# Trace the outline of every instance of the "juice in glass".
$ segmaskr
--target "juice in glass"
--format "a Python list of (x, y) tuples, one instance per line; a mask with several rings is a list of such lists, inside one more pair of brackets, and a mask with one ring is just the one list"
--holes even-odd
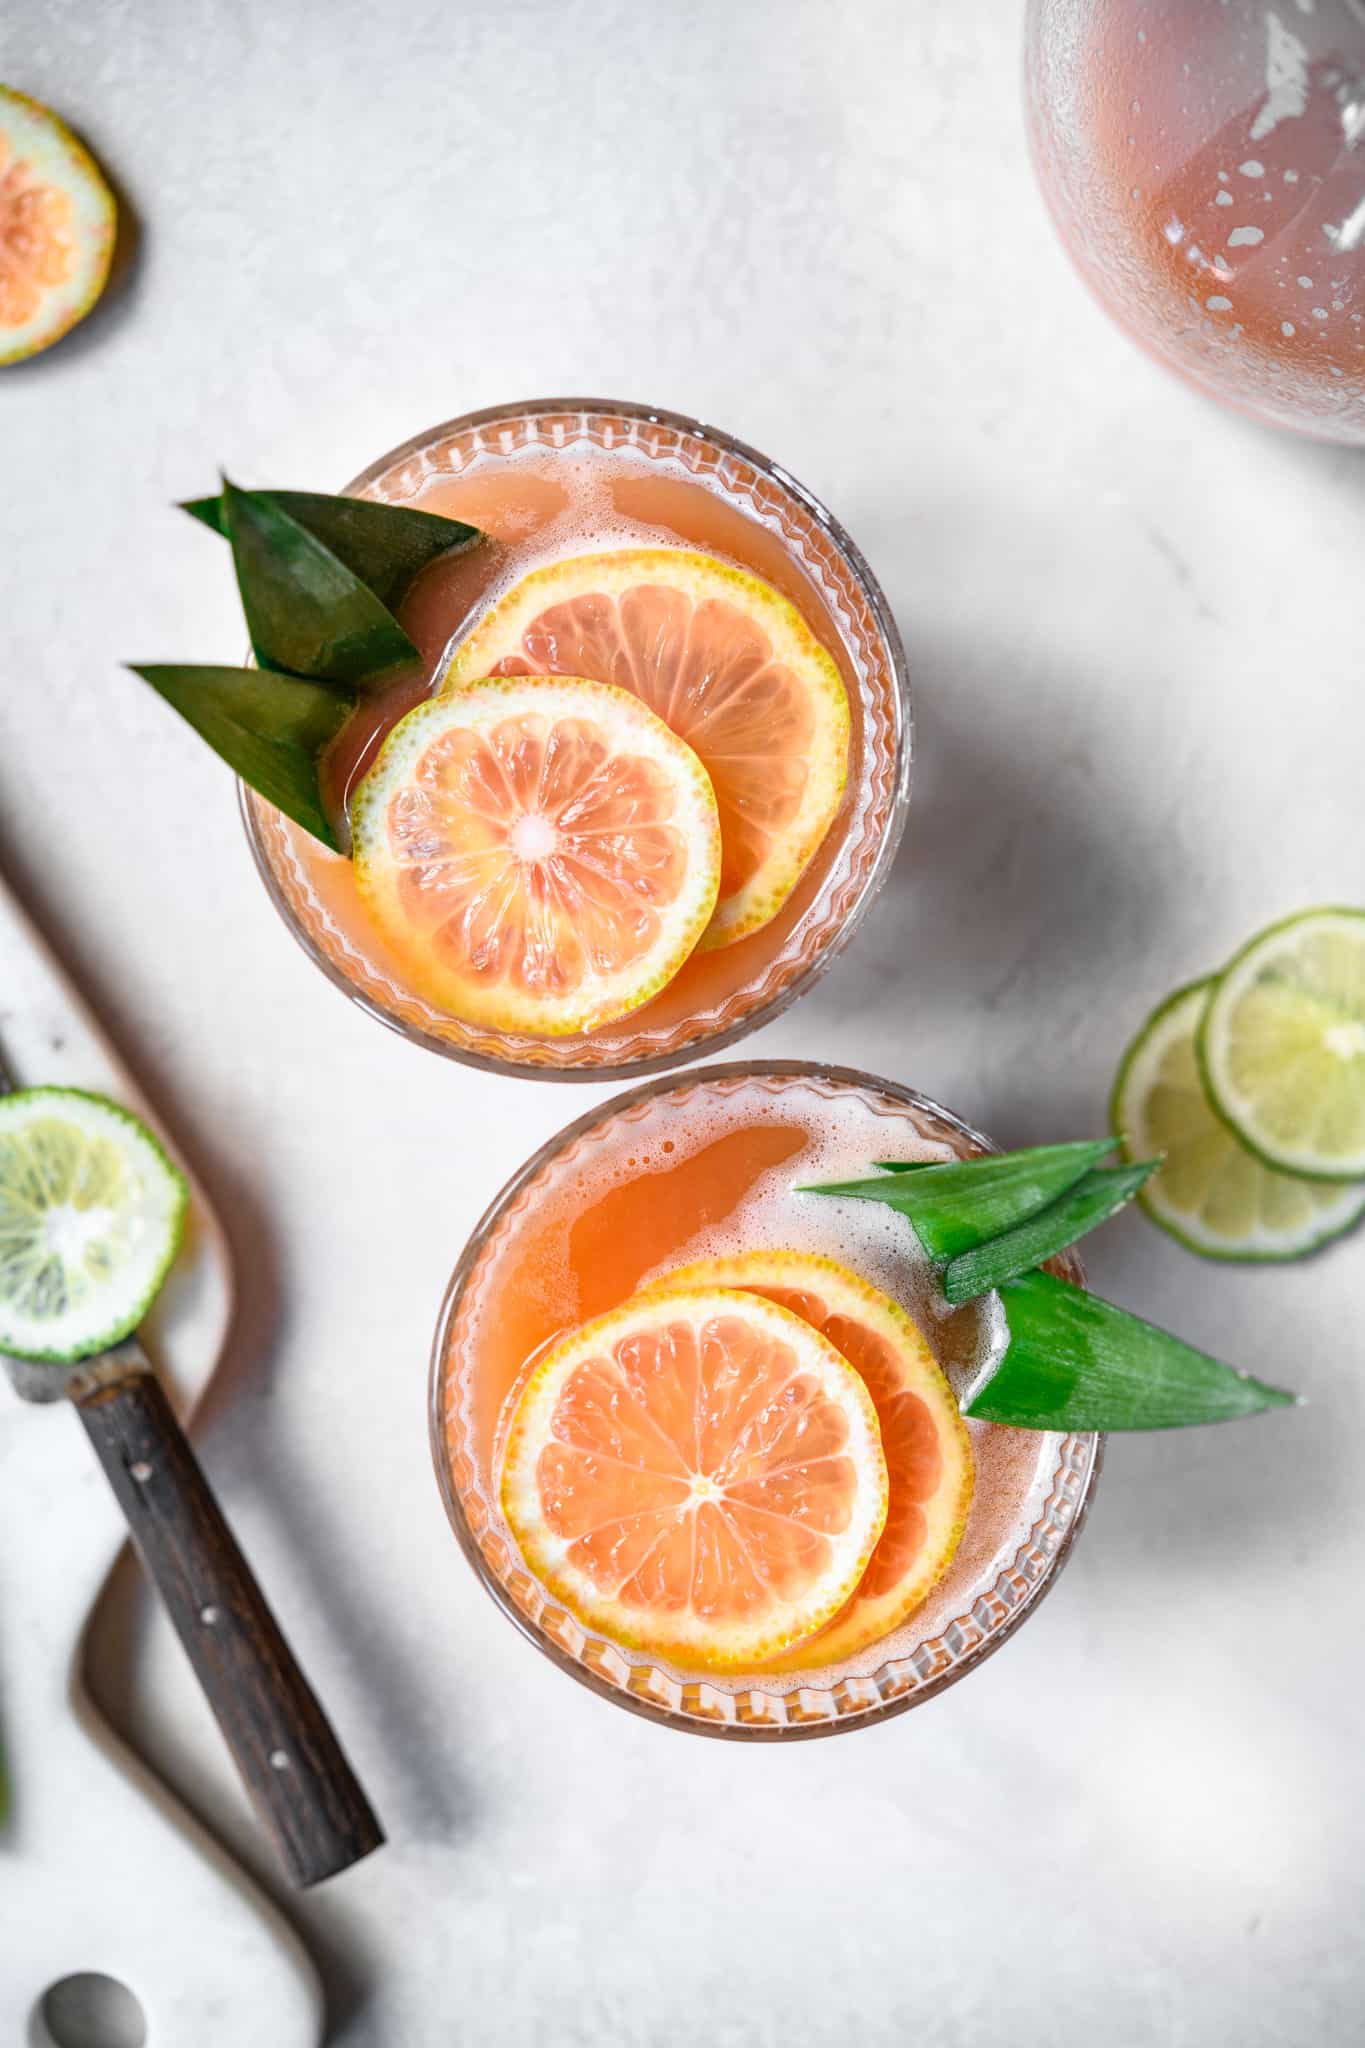
[(945, 1574), (895, 1631), (826, 1666), (808, 1644), (802, 1669), (695, 1670), (630, 1649), (587, 1627), (546, 1591), (529, 1569), (504, 1513), (499, 1490), (510, 1415), (531, 1371), (566, 1331), (609, 1311), (683, 1264), (757, 1250), (822, 1254), (882, 1290), (914, 1318), (962, 1404), (998, 1358), (1005, 1332), (995, 1297), (950, 1309), (906, 1221), (880, 1205), (799, 1193), (802, 1183), (864, 1176), (876, 1160), (939, 1160), (976, 1155), (986, 1143), (951, 1113), (906, 1089), (843, 1069), (775, 1063), (719, 1067), (634, 1090), (568, 1127), (529, 1162), (495, 1201), (463, 1255), (448, 1293), (433, 1355), (431, 1416), (436, 1469), (455, 1532), (484, 1584), (504, 1611), (562, 1668), (615, 1701), (669, 1723), (726, 1736), (784, 1738), (856, 1726), (923, 1701), (989, 1654), (1036, 1604), (1068, 1550), (1098, 1467), (1099, 1439), (968, 1423), (976, 1481), (964, 1532)]
[(1246, 0), (1030, 0), (1028, 70), (1035, 153), (1043, 186), (1071, 253), (1105, 305), (1153, 354), (1214, 395), (1268, 420), (1327, 438), (1365, 444), (1365, 7), (1360, 0), (1317, 0), (1276, 8)]
[(792, 892), (769, 924), (717, 950), (697, 950), (648, 1004), (591, 1031), (553, 1039), (471, 1025), (429, 1001), (369, 916), (350, 863), (320, 846), (250, 791), (244, 792), (246, 822), (258, 863), (278, 908), (315, 961), (353, 998), (403, 1033), (450, 1056), (493, 1068), (572, 1078), (661, 1067), (738, 1038), (779, 1011), (810, 983), (855, 928), (888, 866), (903, 824), (908, 785), (909, 733), (904, 656), (885, 601), (857, 550), (814, 497), (764, 458), (711, 429), (645, 408), (585, 401), (548, 401), (493, 410), (441, 426), (374, 464), (352, 487), (358, 493), (468, 521), (484, 531), (484, 543), (432, 565), (409, 594), (402, 619), (422, 656), (422, 672), (382, 698), (348, 727), (328, 764), (336, 803), (351, 796), (390, 726), (437, 685), (451, 657), (493, 605), (529, 573), (574, 557), (638, 548), (692, 550), (750, 573), (790, 602), (836, 665), (849, 705), (847, 780), (837, 813)]

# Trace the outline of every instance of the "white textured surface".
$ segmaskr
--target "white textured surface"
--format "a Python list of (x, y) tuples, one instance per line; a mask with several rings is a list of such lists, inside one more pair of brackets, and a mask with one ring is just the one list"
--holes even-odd
[[(496, 1615), (449, 1540), (426, 1462), (424, 1354), (445, 1275), (486, 1196), (543, 1135), (608, 1091), (490, 1081), (407, 1048), (339, 1000), (274, 923), (250, 869), (226, 778), (117, 659), (234, 659), (242, 641), (220, 550), (165, 508), (227, 466), (245, 479), (328, 486), (433, 418), (530, 392), (592, 390), (688, 408), (757, 442), (825, 496), (866, 550), (902, 620), (918, 689), (920, 768), (906, 848), (884, 899), (830, 979), (751, 1048), (848, 1060), (925, 1087), (1009, 1143), (1097, 1128), (1121, 1044), (1149, 1003), (1277, 912), (1365, 887), (1359, 596), (1365, 525), (1362, 458), (1265, 435), (1185, 394), (1112, 332), (1064, 265), (1029, 178), (1017, 99), (1017, 8), (946, 0), (702, 0), (702, 4), (307, 5), (305, 0), (11, 0), (0, 23), (0, 73), (62, 107), (107, 157), (144, 222), (140, 263), (123, 296), (51, 357), (0, 379), (3, 842), (203, 1167), (234, 1231), (259, 1345), (201, 1440), (233, 1514), (390, 1827), (390, 1847), (294, 1910), (330, 1981), (337, 2044), (536, 2043), (966, 2042), (1332, 2044), (1354, 2039), (1364, 1990), (1360, 1582), (1365, 1549), (1359, 1320), (1365, 1239), (1283, 1273), (1205, 1268), (1132, 1217), (1096, 1243), (1090, 1269), (1102, 1288), (1313, 1399), (1304, 1413), (1112, 1448), (1091, 1524), (1052, 1601), (1003, 1654), (943, 1699), (880, 1730), (778, 1752), (711, 1745), (632, 1721), (561, 1678)], [(104, 1683), (168, 1773), (264, 1869), (225, 1759), (162, 1622), (101, 1642)], [(188, 1918), (167, 1939), (211, 1942)]]
[[(49, 2036), (31, 2018), (52, 1984), (95, 1969), (134, 1985), (156, 2039), (191, 2039), (201, 2048), (239, 2048), (268, 2000), (276, 2048), (316, 2048), (323, 2001), (315, 1972), (289, 1927), (132, 1761), (90, 1704), (80, 1643), (91, 1609), (127, 1532), (75, 1414), (62, 1402), (21, 1412), (6, 1387), (7, 1430), (0, 1438), (0, 1614), (4, 1619), (2, 1741), (15, 1795), (0, 1838), (5, 1880), (0, 1958), (0, 2040), (43, 2048)], [(107, 1093), (156, 1118), (0, 878), (0, 1047), (9, 1079), (20, 1085), (39, 1081)], [(223, 1236), (200, 1187), (193, 1186), (185, 1249), (146, 1326), (147, 1342), (184, 1416), (197, 1404), (224, 1353), (232, 1316), (232, 1284)], [(180, 1918), (214, 1928), (213, 1944), (194, 1954), (167, 1940), (167, 1925)]]

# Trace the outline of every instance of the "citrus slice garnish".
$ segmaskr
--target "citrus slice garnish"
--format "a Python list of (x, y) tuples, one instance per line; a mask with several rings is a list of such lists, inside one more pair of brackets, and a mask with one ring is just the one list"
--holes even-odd
[(51, 345), (89, 312), (105, 287), (113, 254), (116, 226), (115, 198), (89, 153), (55, 114), (27, 96), (0, 84), (0, 365), (17, 361)]
[(891, 1633), (922, 1603), (956, 1554), (972, 1499), (974, 1471), (970, 1440), (954, 1395), (917, 1325), (895, 1301), (834, 1260), (801, 1251), (758, 1251), (700, 1261), (664, 1275), (662, 1287), (736, 1287), (760, 1294), (797, 1314), (836, 1346), (863, 1378), (877, 1413), (888, 1474), (889, 1498), (885, 1527), (852, 1598), (826, 1628), (777, 1660), (780, 1670), (801, 1669), (836, 1663)]
[(841, 801), (847, 777), (850, 718), (847, 696), (836, 664), (793, 604), (757, 578), (707, 555), (678, 549), (638, 549), (569, 558), (534, 572), (517, 584), (455, 650), (441, 687), (450, 691), (489, 674), (569, 673), (590, 676), (632, 691), (698, 753), (715, 787), (721, 822), (722, 864), (719, 901), (703, 946), (728, 945), (765, 925), (781, 908), (823, 839)]
[(50, 1086), (22, 1091), (0, 1098), (0, 1350), (26, 1358), (70, 1363), (116, 1344), (136, 1327), (151, 1306), (182, 1239), (187, 1201), (186, 1183), (149, 1130), (134, 1117), (100, 1096)]
[(1304, 1255), (1350, 1228), (1365, 1212), (1365, 1188), (1344, 1187), (1278, 1172), (1248, 1150), (1209, 1105), (1198, 1067), (1194, 1040), (1216, 978), (1210, 977), (1177, 990), (1146, 1021), (1126, 1053), (1114, 1088), (1110, 1120), (1126, 1156), (1134, 1160), (1164, 1154), (1162, 1167), (1140, 1189), (1136, 1198), (1153, 1220), (1190, 1249), (1209, 1257), (1243, 1261), (1275, 1261)]
[(1306, 911), (1266, 929), (1249, 942), (1217, 980), (1198, 1030), (1195, 1047), (1210, 1102), (1245, 1145), (1278, 1170), (1336, 1181), (1365, 1179), (1365, 909), (1333, 907)]
[(1111, 1123), (1127, 1158), (1164, 1155), (1160, 1169), (1139, 1190), (1137, 1199), (1153, 1220), (1190, 1249), (1210, 1257), (1241, 1261), (1277, 1261), (1305, 1255), (1351, 1228), (1365, 1212), (1365, 1187), (1343, 1186), (1277, 1171), (1248, 1149), (1209, 1104), (1196, 1055), (1196, 1035), (1218, 977), (1209, 977), (1174, 992), (1145, 1022), (1124, 1056), (1111, 1101)]
[(627, 1646), (692, 1666), (720, 1669), (760, 1663), (822, 1626), (844, 1604), (861, 1577), (886, 1519), (887, 1478), (875, 1411), (862, 1380), (830, 1341), (788, 1310), (746, 1292), (704, 1288), (643, 1294), (561, 1341), (532, 1372), (511, 1420), (502, 1478), (503, 1510), (533, 1574), (583, 1622)]
[(453, 1015), (473, 1024), (546, 1036), (586, 1031), (638, 1008), (669, 981), (696, 944), (715, 906), (721, 845), (715, 800), (706, 773), (690, 748), (631, 694), (582, 678), (532, 677), (488, 681), (417, 706), (392, 729), (360, 788), (353, 810), (354, 864), (359, 893), (416, 987)]

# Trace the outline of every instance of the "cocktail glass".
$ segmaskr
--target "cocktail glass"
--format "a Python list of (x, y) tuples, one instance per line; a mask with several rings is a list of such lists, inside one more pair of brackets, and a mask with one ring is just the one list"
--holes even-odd
[(248, 837), (271, 899), (311, 960), (358, 1005), (414, 1042), (472, 1065), (505, 1073), (584, 1080), (659, 1070), (733, 1043), (780, 1013), (820, 975), (856, 929), (890, 866), (906, 816), (911, 748), (908, 678), (900, 638), (884, 597), (858, 549), (814, 495), (766, 457), (714, 429), (658, 409), (593, 400), (552, 399), (490, 409), (436, 426), (376, 461), (348, 487), (356, 493), (467, 518), (494, 536), (497, 554), (453, 559), (448, 580), (429, 572), (407, 623), (433, 675), (451, 638), (478, 615), (482, 592), (520, 560), (544, 559), (545, 532), (558, 520), (567, 555), (642, 535), (729, 555), (793, 599), (838, 661), (850, 699), (853, 724), (848, 792), (825, 840), (784, 908), (769, 925), (729, 947), (695, 955), (650, 1004), (589, 1034), (554, 1039), (474, 1027), (437, 1009), (412, 987), (360, 905), (349, 862), (320, 846), (249, 789), (241, 793)]
[(863, 1726), (922, 1703), (976, 1667), (1033, 1612), (1069, 1553), (1099, 1471), (1102, 1439), (969, 1423), (976, 1467), (976, 1492), (962, 1543), (939, 1586), (896, 1633), (834, 1667), (786, 1675), (690, 1671), (624, 1648), (586, 1627), (548, 1595), (527, 1568), (499, 1504), (499, 1466), (509, 1403), (530, 1365), (563, 1330), (615, 1306), (660, 1272), (716, 1247), (810, 1250), (836, 1256), (898, 1299), (923, 1328), (957, 1395), (965, 1402), (1005, 1341), (997, 1301), (949, 1310), (906, 1222), (877, 1205), (797, 1194), (801, 1181), (870, 1170), (873, 1160), (966, 1157), (992, 1148), (967, 1123), (913, 1090), (848, 1069), (797, 1062), (721, 1065), (639, 1086), (568, 1125), (526, 1162), (492, 1203), (462, 1254), (447, 1291), (432, 1352), (430, 1417), (434, 1463), (449, 1519), (465, 1555), (496, 1604), (558, 1667), (614, 1703), (674, 1727), (740, 1740), (790, 1740)]

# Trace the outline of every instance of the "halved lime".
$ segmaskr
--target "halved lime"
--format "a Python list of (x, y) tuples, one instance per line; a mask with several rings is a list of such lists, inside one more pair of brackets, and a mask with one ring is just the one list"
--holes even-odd
[(100, 1096), (63, 1088), (34, 1088), (0, 1098), (0, 1352), (68, 1364), (114, 1345), (138, 1326), (156, 1296), (183, 1237), (188, 1195), (186, 1181), (142, 1122)]
[(1331, 907), (1306, 911), (1266, 929), (1249, 942), (1219, 977), (1196, 1036), (1196, 1050), (1209, 1102), (1243, 1142), (1273, 1168), (1332, 1181), (1365, 1179), (1365, 909)]
[(1278, 1172), (1249, 1151), (1210, 1107), (1204, 1091), (1195, 1050), (1195, 1037), (1218, 977), (1210, 977), (1177, 990), (1146, 1021), (1123, 1058), (1111, 1101), (1111, 1124), (1126, 1155), (1135, 1161), (1161, 1152), (1165, 1163), (1136, 1196), (1152, 1219), (1190, 1249), (1217, 1259), (1272, 1262), (1303, 1255), (1349, 1229), (1365, 1212), (1365, 1186), (1342, 1187)]

